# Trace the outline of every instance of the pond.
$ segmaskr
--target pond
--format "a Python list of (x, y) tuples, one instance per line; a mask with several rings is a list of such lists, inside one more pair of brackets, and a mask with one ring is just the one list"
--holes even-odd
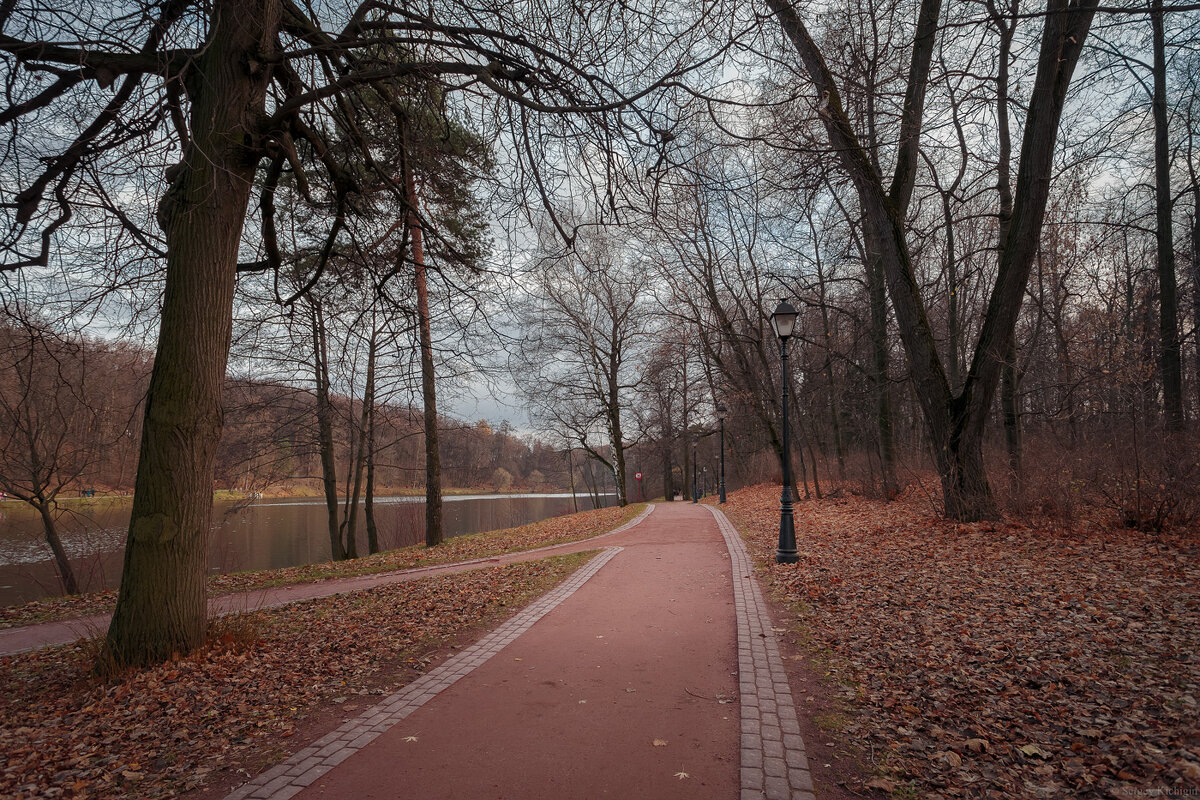
[[(331, 555), (324, 499), (303, 498), (214, 503), (209, 563), (212, 573), (278, 568), (329, 561)], [(118, 586), (130, 511), (128, 498), (108, 501), (100, 497), (83, 511), (67, 511), (60, 520), (62, 538), (85, 592)], [(0, 605), (10, 605), (61, 594), (54, 565), (37, 516), (26, 505), (10, 500), (0, 503)], [(448, 537), (518, 526), (575, 511), (572, 494), (504, 494), (500, 495), (448, 495), (443, 498), (444, 533)], [(375, 498), (375, 514), (382, 550), (424, 542), (424, 497), (400, 496)], [(365, 528), (360, 511), (358, 543), (359, 553), (366, 554)], [(584, 494), (577, 495), (579, 511), (592, 509), (592, 498)], [(601, 505), (615, 497), (601, 495)]]

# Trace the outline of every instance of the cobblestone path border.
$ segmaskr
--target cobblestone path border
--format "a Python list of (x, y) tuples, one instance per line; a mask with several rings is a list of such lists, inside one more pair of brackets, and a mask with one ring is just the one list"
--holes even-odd
[(739, 688), (741, 715), (740, 800), (815, 800), (814, 787), (792, 695), (762, 593), (753, 575), (753, 567), (742, 539), (732, 524), (722, 512), (713, 506), (706, 506), (713, 514), (727, 546), (731, 560), (738, 633)]
[[(475, 643), (342, 726), (299, 751), (286, 761), (260, 774), (228, 795), (224, 800), (284, 800), (291, 798), (444, 690), (488, 660), (573, 594), (624, 548), (609, 546), (561, 584)], [(641, 516), (620, 530), (627, 529), (645, 516)]]

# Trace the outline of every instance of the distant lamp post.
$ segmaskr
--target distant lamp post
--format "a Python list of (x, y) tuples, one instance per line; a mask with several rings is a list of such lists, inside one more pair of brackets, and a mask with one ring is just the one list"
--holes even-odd
[(707, 497), (709, 485), (707, 476), (708, 468), (706, 464), (702, 469), (702, 490), (701, 488), (702, 497)]
[(771, 317), (771, 325), (780, 342), (782, 369), (782, 424), (783, 484), (781, 496), (779, 539), (776, 557), (777, 563), (796, 563), (799, 559), (796, 544), (794, 527), (793, 504), (790, 487), (792, 481), (790, 463), (790, 444), (788, 418), (788, 382), (787, 349), (788, 339), (792, 336), (797, 315), (796, 309), (785, 300), (781, 300)]
[(693, 435), (693, 443), (692, 464), (693, 468), (692, 483), (692, 503), (694, 504), (698, 503), (697, 488), (698, 488), (697, 473), (697, 450), (695, 437)]
[(719, 503), (722, 504), (726, 503), (725, 460), (725, 447), (724, 443), (725, 433), (725, 421), (727, 413), (727, 407), (723, 404), (718, 404), (716, 409), (720, 423), (720, 466), (719, 489)]

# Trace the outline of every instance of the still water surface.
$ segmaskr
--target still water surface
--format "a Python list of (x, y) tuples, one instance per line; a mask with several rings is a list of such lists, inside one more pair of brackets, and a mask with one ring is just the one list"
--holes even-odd
[[(256, 501), (252, 504), (215, 502), (209, 562), (213, 573), (277, 568), (328, 561), (331, 556), (324, 499), (305, 498)], [(37, 517), (25, 506), (11, 500), (0, 503), (0, 605), (10, 605), (60, 593), (56, 572)], [(60, 521), (62, 538), (85, 591), (118, 586), (130, 511), (128, 501), (110, 504), (99, 501), (85, 513), (67, 512)], [(575, 511), (571, 494), (505, 494), (444, 496), (444, 530), (447, 537), (517, 526)], [(375, 517), (383, 550), (424, 542), (424, 497), (376, 497)], [(366, 554), (364, 521), (359, 513), (358, 552)], [(578, 509), (592, 509), (590, 497), (578, 495)]]

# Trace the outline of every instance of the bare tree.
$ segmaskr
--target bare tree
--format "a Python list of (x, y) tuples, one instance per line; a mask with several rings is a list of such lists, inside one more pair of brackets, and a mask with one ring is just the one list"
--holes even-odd
[(1007, 221), (996, 282), (963, 389), (956, 393), (950, 385), (915, 274), (905, 220), (914, 188), (930, 67), (938, 32), (941, 0), (922, 1), (907, 76), (892, 178), (889, 186), (867, 152), (841, 101), (840, 83), (830, 70), (823, 52), (794, 6), (786, 0), (767, 1), (795, 50), (817, 92), (816, 109), (840, 165), (854, 182), (869, 242), (881, 261), (941, 480), (947, 516), (970, 521), (998, 516), (998, 509), (985, 472), (982, 451), (984, 430), (1004, 362), (1010, 356), (1011, 340), (1041, 230), (1059, 122), (1074, 69), (1084, 45), (1099, 0), (1050, 0), (1044, 17), (1038, 65), (1025, 125), (1011, 220)]
[(612, 471), (620, 504), (627, 504), (624, 417), (640, 380), (633, 355), (647, 329), (648, 311), (644, 280), (631, 260), (632, 254), (616, 238), (597, 231), (581, 235), (572, 251), (543, 257), (529, 277), (529, 294), (516, 311), (516, 324), (522, 334), (511, 367), (515, 382), (531, 404), (535, 417), (567, 431), (590, 456)]
[(0, 489), (37, 511), (65, 593), (74, 594), (81, 590), (58, 530), (58, 499), (66, 488), (83, 489), (106, 449), (123, 435), (133, 406), (104, 408), (96, 395), (104, 370), (88, 363), (91, 353), (80, 335), (61, 332), (19, 303), (6, 302), (0, 320)]
[[(500, 98), (524, 114), (621, 109), (630, 99), (614, 78), (606, 79), (591, 65), (624, 63), (611, 55), (629, 47), (628, 28), (598, 27), (588, 11), (565, 2), (556, 14), (523, 4), (449, 5), (432, 12), (418, 3), (356, 6), (339, 18), (319, 15), (287, 0), (169, 2), (82, 12), (66, 2), (49, 15), (41, 3), (0, 4), (0, 44), (11, 106), (3, 111), (6, 227), (4, 269), (49, 264), (81, 201), (99, 206), (165, 264), (165, 288), (121, 589), (106, 645), (105, 666), (150, 664), (199, 645), (205, 633), (205, 566), (214, 456), (222, 425), (221, 394), (231, 335), (231, 314), (237, 270), (271, 269), (280, 263), (274, 193), (286, 171), (303, 187), (317, 187), (310, 175), (323, 174), (331, 213), (324, 244), (302, 291), (318, 280), (341, 233), (358, 184), (329, 141), (334, 130), (353, 135), (360, 112), (352, 95), (377, 86), (384, 106), (394, 79), (418, 75), (480, 97)], [(129, 152), (146, 168), (136, 175), (158, 195), (156, 214), (162, 235), (140, 228), (102, 183), (110, 168)], [(686, 41), (662, 50), (657, 39), (670, 27), (649, 15), (613, 21), (655, 30), (654, 42), (645, 42), (646, 67), (661, 77), (673, 75), (688, 56)], [(259, 246), (244, 247), (243, 230), (259, 166), (265, 169), (256, 214), (261, 224)], [(402, 52), (385, 65), (372, 57), (390, 36)], [(46, 133), (56, 120), (78, 120), (77, 134)], [(618, 118), (616, 128), (595, 129), (605, 139), (626, 122), (645, 129), (637, 115)], [(356, 157), (370, 164), (370, 151), (360, 148)], [(259, 258), (239, 258), (254, 249)]]

